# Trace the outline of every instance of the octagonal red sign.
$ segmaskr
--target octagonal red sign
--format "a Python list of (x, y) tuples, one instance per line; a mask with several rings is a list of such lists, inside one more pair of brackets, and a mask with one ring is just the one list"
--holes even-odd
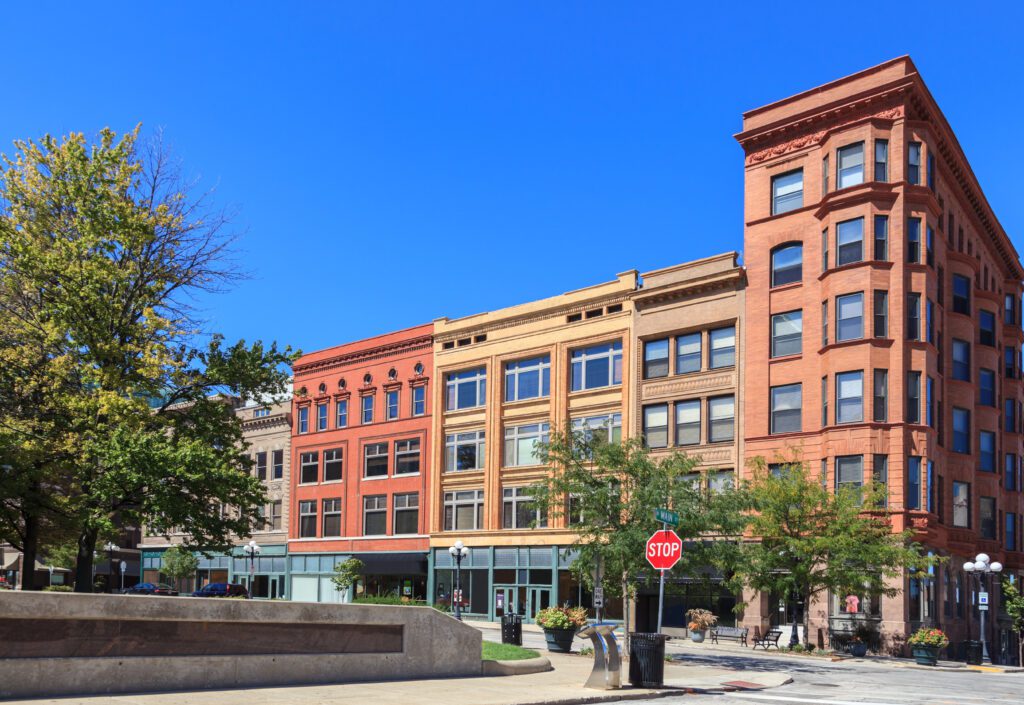
[(673, 530), (661, 530), (654, 533), (648, 540), (646, 546), (646, 556), (649, 563), (657, 570), (669, 570), (680, 560), (682, 548), (682, 540)]

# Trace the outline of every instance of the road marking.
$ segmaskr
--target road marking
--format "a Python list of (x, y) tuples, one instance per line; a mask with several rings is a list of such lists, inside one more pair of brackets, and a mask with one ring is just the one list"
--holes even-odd
[(852, 701), (816, 698), (804, 698), (788, 696), (778, 696), (761, 694), (739, 693), (730, 693), (729, 696), (735, 698), (781, 702), (814, 703), (824, 705), (901, 705), (897, 703), (890, 703), (863, 701)]

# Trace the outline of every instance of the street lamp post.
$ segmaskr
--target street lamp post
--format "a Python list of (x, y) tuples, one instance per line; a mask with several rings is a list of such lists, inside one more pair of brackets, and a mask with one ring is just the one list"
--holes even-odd
[(252, 595), (255, 571), (255, 559), (260, 553), (261, 548), (258, 545), (253, 539), (248, 544), (244, 546), (243, 550), (245, 554), (249, 559), (250, 567), (249, 588), (250, 596)]
[(104, 549), (108, 554), (108, 579), (107, 584), (108, 592), (113, 592), (112, 586), (113, 584), (112, 574), (113, 564), (113, 552), (120, 550), (118, 546), (112, 542), (108, 542), (104, 545)]
[(987, 576), (1001, 573), (1002, 567), (1000, 562), (990, 562), (990, 558), (987, 554), (981, 553), (976, 556), (974, 562), (966, 562), (963, 567), (966, 573), (977, 576), (979, 588), (980, 637), (982, 648), (982, 659), (984, 663), (992, 663), (987, 648), (985, 617), (988, 609)]
[(448, 549), (455, 562), (456, 569), (455, 582), (455, 586), (453, 590), (454, 614), (456, 619), (461, 620), (461, 603), (462, 599), (461, 588), (461, 563), (463, 559), (469, 555), (469, 549), (463, 545), (462, 541), (458, 539), (453, 546)]

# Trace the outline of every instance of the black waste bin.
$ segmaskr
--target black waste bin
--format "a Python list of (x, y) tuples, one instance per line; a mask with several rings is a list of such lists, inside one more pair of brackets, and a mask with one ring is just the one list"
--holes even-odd
[(969, 640), (964, 642), (964, 657), (967, 664), (972, 665), (981, 665), (982, 661), (982, 645), (980, 641), (974, 640)]
[(629, 656), (629, 681), (633, 687), (656, 688), (663, 686), (664, 672), (665, 644), (668, 638), (665, 634), (653, 633), (638, 633), (634, 632), (629, 635), (630, 639)]
[(516, 614), (506, 614), (502, 616), (501, 625), (502, 643), (522, 646), (522, 619), (520, 615)]

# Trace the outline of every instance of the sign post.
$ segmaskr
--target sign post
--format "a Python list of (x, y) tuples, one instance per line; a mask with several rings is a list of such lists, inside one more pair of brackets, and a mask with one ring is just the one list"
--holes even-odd
[(127, 568), (127, 564), (125, 560), (121, 560), (119, 566), (121, 578), (121, 590), (123, 594), (124, 588), (124, 583), (125, 575)]
[[(665, 572), (673, 567), (681, 558), (682, 541), (675, 532), (667, 528), (667, 522), (663, 522), (663, 529), (654, 533), (648, 540), (646, 546), (646, 556), (648, 561), (653, 567), (661, 572), (659, 588), (659, 597), (657, 633), (661, 634), (663, 616)], [(661, 512), (673, 516), (678, 520), (678, 516), (666, 510), (657, 510), (656, 515), (661, 521)]]

